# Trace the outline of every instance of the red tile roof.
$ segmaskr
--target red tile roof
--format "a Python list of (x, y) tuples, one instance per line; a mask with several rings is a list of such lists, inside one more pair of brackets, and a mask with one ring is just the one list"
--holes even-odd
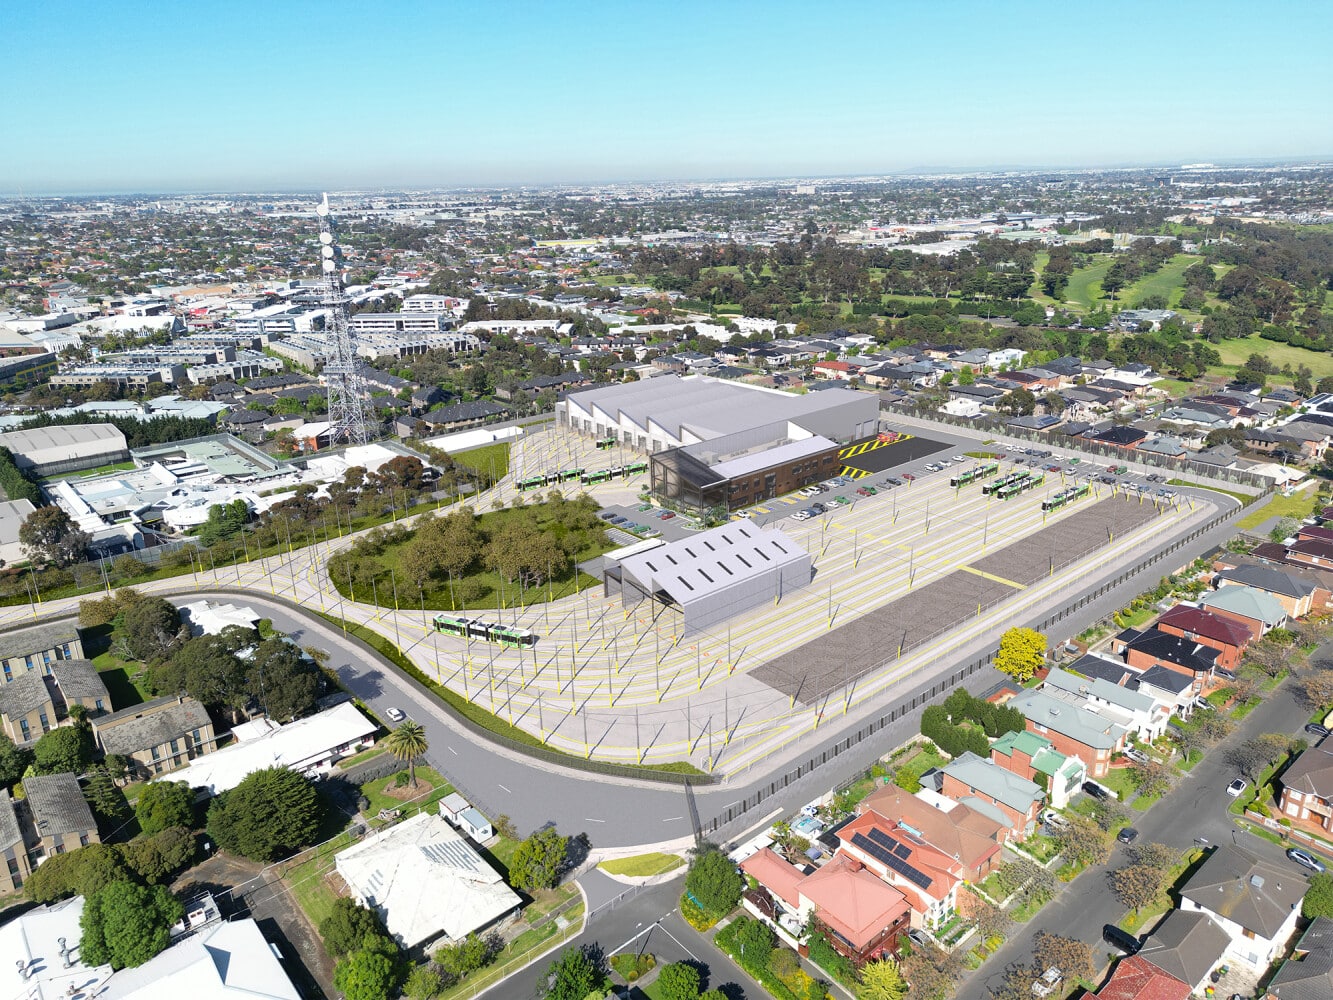
[(1095, 996), (1096, 1000), (1188, 1000), (1191, 993), (1190, 986), (1160, 970), (1138, 955), (1120, 961), (1108, 983)]
[(864, 949), (885, 928), (908, 915), (910, 908), (904, 895), (862, 866), (860, 862), (840, 851), (825, 865), (804, 879), (800, 886), (800, 893), (814, 905), (819, 919), (858, 949)]
[(805, 878), (805, 874), (769, 848), (763, 848), (741, 863), (740, 868), (747, 874), (753, 877), (791, 909), (795, 910), (799, 908), (798, 884)]
[(1158, 624), (1165, 624), (1193, 633), (1202, 640), (1212, 640), (1233, 646), (1243, 647), (1251, 640), (1251, 631), (1243, 625), (1222, 615), (1199, 608), (1177, 605), (1160, 616)]

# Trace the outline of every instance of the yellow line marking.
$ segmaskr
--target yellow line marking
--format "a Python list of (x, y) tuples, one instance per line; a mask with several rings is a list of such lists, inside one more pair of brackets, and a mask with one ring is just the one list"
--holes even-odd
[(959, 569), (987, 579), (1002, 584), (1021, 590), (1028, 589), (1025, 585), (982, 571), (976, 569), (970, 566), (960, 566)]

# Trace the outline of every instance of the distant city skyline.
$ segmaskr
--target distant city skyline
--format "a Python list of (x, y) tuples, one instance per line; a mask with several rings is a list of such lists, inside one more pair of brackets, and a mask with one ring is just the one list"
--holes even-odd
[(870, 175), (1333, 159), (1333, 127), (1326, 109), (1333, 73), (1310, 43), (1333, 36), (1333, 4), (1236, 2), (1122, 3), (1113, 7), (1044, 2), (706, 3), (467, 3), (231, 2), (104, 4), (86, 0), (14, 1), (0, 18), (9, 42), (0, 70), (0, 193), (7, 195), (368, 189)]

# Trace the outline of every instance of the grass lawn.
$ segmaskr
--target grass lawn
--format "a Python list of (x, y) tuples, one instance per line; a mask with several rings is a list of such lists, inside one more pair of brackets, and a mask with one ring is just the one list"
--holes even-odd
[[(449, 611), (462, 609), (528, 606), (571, 595), (600, 582), (596, 578), (567, 566), (557, 567), (550, 585), (523, 588), (505, 582), (499, 574), (489, 569), (477, 569), (451, 584), (449, 580), (430, 580), (424, 593), (424, 606), (428, 609)], [(410, 593), (415, 588), (402, 566), (402, 555), (413, 536), (410, 532), (403, 540), (387, 544), (378, 555), (360, 557), (361, 576), (350, 581), (345, 574), (334, 572), (331, 577), (340, 594), (349, 599), (391, 608), (396, 603), (405, 608), (422, 605), (423, 595)], [(477, 524), (485, 537), (493, 537), (502, 531), (507, 521), (536, 515), (537, 526), (561, 539), (567, 532), (566, 527), (550, 516), (544, 517), (549, 505), (542, 503), (481, 513)], [(586, 561), (616, 547), (602, 527), (585, 532), (587, 543), (574, 554), (574, 563)], [(375, 566), (375, 577), (369, 578), (369, 566)], [(394, 592), (395, 584), (399, 601), (395, 602)]]
[(1097, 779), (1098, 782), (1115, 791), (1122, 802), (1128, 803), (1138, 792), (1133, 780), (1131, 768), (1125, 767), (1123, 768), (1110, 768), (1105, 776)]
[(402, 809), (405, 817), (430, 807), (453, 791), (453, 786), (431, 767), (419, 765), (416, 769), (417, 780), (420, 787), (415, 792), (411, 790), (410, 784), (401, 790), (404, 794), (400, 797), (388, 793), (387, 789), (395, 788), (395, 776), (374, 779), (360, 786), (362, 794), (370, 800), (370, 806), (365, 812), (368, 818), (374, 818), (380, 809)]
[(380, 746), (374, 746), (369, 749), (338, 761), (338, 766), (345, 770), (369, 760), (387, 753), (387, 748)]
[(671, 871), (684, 865), (684, 860), (676, 855), (657, 852), (602, 862), (599, 867), (611, 874), (630, 876), (652, 876)]
[(1116, 612), (1114, 616), (1116, 622), (1122, 627), (1136, 627), (1148, 621), (1156, 615), (1157, 611), (1151, 607), (1135, 611), (1123, 612)]
[(1208, 490), (1230, 496), (1243, 504), (1250, 501), (1254, 498), (1254, 494), (1246, 494), (1182, 479), (1172, 478), (1167, 481), (1167, 486), (1182, 486)]
[(1126, 302), (1136, 303), (1148, 295), (1160, 295), (1166, 298), (1169, 306), (1174, 308), (1185, 288), (1183, 276), (1184, 270), (1203, 259), (1200, 255), (1178, 254), (1170, 259), (1156, 272), (1138, 280), (1123, 290), (1120, 297)]
[(510, 459), (510, 442), (503, 441), (481, 446), (451, 455), (455, 462), (461, 465), (493, 474), (493, 478), (497, 480), (508, 472)]
[(1070, 278), (1064, 293), (1065, 302), (1091, 310), (1099, 304), (1102, 298), (1101, 280), (1110, 268), (1113, 261), (1109, 256), (1106, 260), (1089, 266), (1075, 269)]
[(1137, 811), (1146, 811), (1160, 799), (1160, 794), (1155, 794), (1151, 795), (1141, 795), (1132, 802), (1131, 808)]
[(945, 758), (933, 744), (921, 745), (903, 761), (898, 763), (894, 771), (894, 782), (909, 791), (919, 790), (921, 776), (930, 768), (940, 766), (946, 763)]
[(1275, 341), (1265, 340), (1256, 333), (1243, 338), (1225, 339), (1214, 345), (1221, 357), (1224, 366), (1243, 366), (1251, 354), (1259, 354), (1267, 358), (1274, 367), (1279, 369), (1289, 364), (1295, 369), (1302, 363), (1312, 370), (1314, 380), (1333, 374), (1333, 357), (1327, 353), (1316, 352)]
[(287, 869), (284, 877), (293, 895), (314, 926), (318, 927), (319, 923), (329, 915), (338, 896), (329, 880), (329, 876), (335, 871), (334, 855), (356, 842), (350, 833), (342, 833), (314, 850), (297, 865)]
[(137, 661), (123, 659), (111, 651), (111, 626), (104, 625), (82, 631), (85, 654), (91, 659), (110, 695), (112, 707), (117, 710), (139, 704), (156, 697), (147, 687), (145, 679), (137, 676), (143, 669), (143, 664)]
[(1236, 523), (1237, 528), (1244, 530), (1251, 529), (1274, 517), (1282, 518), (1287, 517), (1302, 519), (1310, 515), (1314, 507), (1315, 497), (1313, 492), (1300, 490), (1287, 497), (1275, 492), (1267, 503), (1259, 505)]
[(93, 469), (88, 469), (50, 476), (42, 479), (41, 483), (53, 483), (67, 479), (80, 479), (102, 475), (110, 472), (135, 469), (138, 464), (134, 461), (119, 462), (107, 464)]

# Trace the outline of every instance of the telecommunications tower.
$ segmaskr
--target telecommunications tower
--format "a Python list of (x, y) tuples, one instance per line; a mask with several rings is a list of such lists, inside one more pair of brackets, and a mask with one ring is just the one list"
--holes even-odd
[(328, 198), (326, 193), (315, 211), (319, 219), (321, 263), (324, 281), (322, 303), (327, 313), (326, 322), (330, 345), (329, 356), (323, 369), (328, 393), (328, 415), (330, 444), (365, 445), (369, 438), (363, 400), (364, 383), (359, 373), (360, 360), (356, 353), (343, 291), (340, 269), (340, 253), (334, 241)]

